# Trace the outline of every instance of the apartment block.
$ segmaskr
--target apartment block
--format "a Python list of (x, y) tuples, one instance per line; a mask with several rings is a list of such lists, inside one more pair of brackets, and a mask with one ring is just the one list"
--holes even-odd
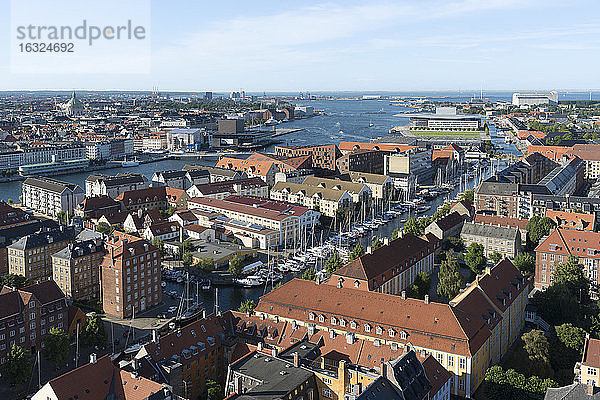
[(41, 348), (43, 336), (53, 328), (61, 329), (66, 332), (68, 328), (68, 314), (67, 305), (64, 295), (54, 281), (51, 280), (17, 289), (4, 286), (0, 292), (0, 304), (2, 304), (2, 313), (0, 313), (0, 364), (4, 364), (6, 355), (15, 344), (28, 351), (34, 353)]
[(39, 231), (25, 236), (8, 246), (8, 251), (9, 273), (25, 276), (29, 281), (38, 283), (47, 280), (52, 279), (52, 255), (68, 246), (75, 238), (75, 230), (71, 227), (61, 227), (57, 228), (43, 228)]
[(56, 282), (67, 298), (76, 301), (86, 301), (99, 298), (100, 290), (100, 267), (103, 261), (104, 255), (104, 248), (100, 239), (93, 239), (70, 243), (67, 247), (52, 255), (52, 279)]
[(131, 318), (135, 312), (140, 313), (159, 304), (162, 298), (161, 277), (161, 257), (156, 247), (140, 238), (119, 232), (113, 232), (113, 235), (105, 239), (105, 253), (101, 267), (102, 300), (104, 311), (108, 314), (121, 318)]

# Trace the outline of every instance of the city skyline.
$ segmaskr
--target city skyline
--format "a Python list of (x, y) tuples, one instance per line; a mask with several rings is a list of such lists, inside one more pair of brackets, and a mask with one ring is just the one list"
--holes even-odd
[[(524, 90), (562, 89), (583, 91), (600, 87), (594, 69), (598, 56), (600, 23), (595, 17), (581, 17), (581, 9), (588, 9), (587, 15), (594, 15), (598, 5), (584, 0), (569, 4), (554, 2), (501, 0), (491, 1), (464, 0), (460, 1), (396, 2), (311, 2), (300, 5), (282, 4), (276, 10), (266, 2), (213, 4), (151, 1), (151, 72), (136, 74), (26, 74), (10, 73), (9, 43), (11, 31), (0, 32), (0, 48), (4, 50), (0, 59), (0, 89), (5, 90), (77, 89), (82, 90), (147, 90), (156, 86), (162, 91), (226, 91), (243, 89), (249, 92), (458, 90), (499, 90), (513, 88)], [(10, 26), (10, 4), (4, 3), (0, 22)], [(568, 27), (565, 21), (577, 21)]]

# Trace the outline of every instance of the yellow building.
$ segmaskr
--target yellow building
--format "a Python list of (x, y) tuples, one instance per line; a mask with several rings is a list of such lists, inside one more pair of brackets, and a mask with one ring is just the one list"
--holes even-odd
[[(348, 353), (355, 344), (360, 343), (360, 356), (356, 356), (358, 365), (374, 368), (383, 360), (396, 359), (407, 347), (413, 350), (420, 356), (431, 355), (447, 370), (452, 374), (451, 389), (452, 394), (470, 397), (482, 382), (488, 367), (502, 356), (519, 335), (523, 325), (529, 283), (512, 264), (509, 260), (504, 260), (494, 267), (489, 269), (462, 293), (448, 304), (437, 303), (387, 294), (331, 285), (317, 284), (313, 282), (297, 279), (291, 281), (261, 298), (254, 312), (265, 319), (275, 319), (296, 327), (293, 333), (284, 332), (286, 337), (301, 337), (303, 330), (312, 342), (315, 334), (339, 338), (346, 341), (344, 347)], [(337, 389), (332, 378), (324, 374), (322, 381), (326, 383), (331, 380), (330, 388), (334, 393)]]

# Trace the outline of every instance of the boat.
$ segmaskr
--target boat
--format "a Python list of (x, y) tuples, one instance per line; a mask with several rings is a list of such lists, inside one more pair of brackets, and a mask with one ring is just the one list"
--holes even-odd
[(271, 118), (267, 120), (266, 120), (264, 124), (267, 126), (274, 126), (278, 124), (279, 122), (276, 120), (272, 118)]
[(339, 130), (338, 134), (339, 133), (340, 134), (344, 134), (344, 131), (343, 130)]
[(247, 277), (233, 280), (235, 283), (243, 287), (248, 288), (260, 286), (262, 283), (259, 276), (251, 275), (247, 276)]
[(139, 161), (135, 157), (131, 160), (127, 161), (127, 160), (126, 156), (125, 159), (121, 162), (121, 166), (124, 167), (130, 167), (139, 166)]
[(133, 353), (137, 353), (142, 348), (142, 344), (138, 343), (137, 343), (124, 349), (124, 353), (128, 354)]
[(370, 119), (369, 126), (369, 127), (373, 127), (375, 125)]
[(430, 208), (431, 210), (431, 206), (427, 205), (426, 206), (422, 206), (418, 208), (417, 209), (416, 211), (418, 214), (423, 213), (429, 210)]

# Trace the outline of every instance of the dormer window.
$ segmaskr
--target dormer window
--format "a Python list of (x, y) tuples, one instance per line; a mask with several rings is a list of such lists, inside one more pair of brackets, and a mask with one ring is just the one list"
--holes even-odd
[(376, 330), (376, 334), (380, 335), (383, 334), (383, 328), (379, 326), (377, 326), (375, 332)]
[(400, 337), (402, 340), (406, 340), (407, 338), (407, 333), (405, 331), (401, 331), (403, 332), (400, 332)]
[(315, 314), (311, 312), (309, 315), (309, 319), (311, 320), (315, 320)]
[(324, 315), (320, 315), (319, 318), (319, 322), (323, 323), (324, 321), (325, 323), (325, 317)]
[(356, 329), (357, 327), (357, 323), (355, 321), (351, 321), (350, 324), (350, 328), (352, 329)]
[(340, 322), (340, 326), (345, 327), (347, 323), (345, 319), (341, 319)]
[(365, 330), (365, 332), (371, 332), (371, 325), (369, 324), (365, 324), (364, 328)]
[(331, 319), (331, 323), (332, 325), (336, 325), (337, 324), (337, 320), (336, 317), (332, 317)]

